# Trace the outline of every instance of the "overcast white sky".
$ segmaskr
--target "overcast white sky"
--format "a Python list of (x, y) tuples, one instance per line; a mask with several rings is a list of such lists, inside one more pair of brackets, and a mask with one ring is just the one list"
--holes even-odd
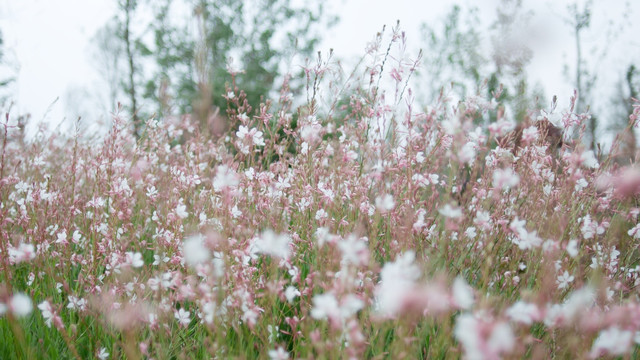
[[(97, 67), (92, 62), (90, 40), (95, 32), (114, 14), (116, 0), (0, 0), (0, 27), (4, 36), (9, 59), (16, 67), (17, 83), (13, 86), (15, 105), (12, 112), (31, 113), (34, 121), (45, 118), (56, 125), (78, 108), (90, 113), (84, 117), (108, 116), (94, 97), (102, 88)], [(417, 48), (423, 45), (420, 39), (420, 24), (427, 21), (435, 27), (454, 3), (465, 5), (472, 4), (481, 8), (481, 13), (488, 21), (494, 19), (498, 0), (473, 1), (359, 0), (330, 0), (331, 6), (341, 17), (339, 25), (327, 32), (321, 50), (334, 49), (336, 55), (346, 57), (361, 55), (365, 46), (385, 24), (393, 25), (398, 18), (409, 39), (409, 43)], [(547, 1), (525, 0), (524, 7), (535, 11), (530, 27), (525, 32), (531, 36), (524, 39), (534, 51), (534, 58), (528, 70), (530, 77), (542, 84), (548, 96), (558, 94), (561, 106), (567, 103), (573, 89), (562, 74), (564, 64), (573, 65), (575, 48), (570, 27), (564, 23), (563, 16), (567, 16), (567, 5), (573, 1)], [(601, 107), (606, 106), (613, 86), (629, 63), (640, 60), (640, 40), (633, 34), (640, 34), (637, 5), (630, 5), (631, 12), (625, 10), (627, 1), (619, 0), (601, 1), (595, 0), (593, 10), (592, 31), (584, 40), (586, 53), (594, 46), (603, 47), (607, 40), (605, 30), (620, 25), (623, 30), (613, 41), (609, 41), (608, 55), (598, 65), (600, 79)], [(626, 13), (628, 17), (623, 23), (622, 15)], [(611, 25), (607, 22), (614, 20), (618, 22)]]

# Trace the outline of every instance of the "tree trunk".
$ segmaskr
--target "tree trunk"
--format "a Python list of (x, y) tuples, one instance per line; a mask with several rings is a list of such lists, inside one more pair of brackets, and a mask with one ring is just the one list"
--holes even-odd
[(131, 0), (127, 0), (125, 6), (125, 15), (124, 38), (129, 68), (129, 74), (128, 78), (129, 82), (128, 91), (131, 104), (131, 111), (134, 128), (134, 136), (138, 139), (141, 134), (140, 130), (141, 126), (137, 113), (137, 105), (134, 81), (134, 63), (131, 37), (130, 32), (130, 22), (131, 14), (135, 6)]

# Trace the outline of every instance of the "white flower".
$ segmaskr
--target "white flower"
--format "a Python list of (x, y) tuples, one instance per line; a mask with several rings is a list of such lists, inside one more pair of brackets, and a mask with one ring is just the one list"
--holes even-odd
[(315, 295), (313, 299), (313, 307), (311, 311), (311, 315), (314, 319), (321, 320), (334, 317), (337, 317), (340, 312), (338, 302), (333, 294), (329, 293)]
[(579, 192), (580, 191), (588, 186), (588, 182), (583, 178), (579, 178), (581, 179), (577, 180), (575, 186), (574, 185), (574, 190)]
[(220, 192), (228, 188), (232, 188), (237, 186), (239, 182), (237, 175), (232, 169), (225, 165), (219, 165), (217, 168), (216, 175), (213, 181), (213, 187), (216, 192)]
[[(594, 304), (595, 300), (595, 292), (593, 288), (587, 286), (573, 292), (569, 297), (561, 306), (559, 315), (570, 321), (574, 319), (578, 314), (586, 308), (590, 307)], [(547, 323), (547, 319), (545, 319), (545, 323)]]
[(539, 134), (537, 127), (533, 125), (523, 130), (522, 135), (522, 139), (523, 143), (528, 144), (529, 144), (538, 140)]
[(544, 120), (545, 118), (555, 126), (558, 127), (562, 127), (563, 125), (562, 118), (562, 114), (553, 112), (548, 113), (544, 110), (541, 110), (539, 115), (536, 120), (539, 121)]
[(505, 169), (496, 169), (493, 174), (493, 186), (503, 190), (507, 190), (516, 186), (519, 184), (520, 178), (510, 167)]
[(464, 233), (469, 239), (475, 239), (475, 238), (477, 235), (476, 228), (472, 226), (466, 229)]
[(441, 215), (447, 218), (459, 218), (462, 216), (462, 212), (461, 208), (455, 207), (454, 207), (450, 204), (446, 204), (444, 207), (438, 210)]
[(491, 123), (489, 126), (489, 131), (497, 136), (503, 136), (507, 134), (515, 129), (516, 125), (515, 121), (510, 119), (504, 118), (496, 122)]
[(566, 250), (570, 257), (574, 258), (578, 255), (579, 251), (578, 247), (578, 243), (576, 239), (571, 239), (567, 245)]
[(343, 240), (338, 243), (338, 247), (342, 254), (342, 262), (345, 264), (352, 264), (357, 265), (361, 264), (365, 265), (368, 260), (369, 254), (368, 256), (367, 237), (359, 238), (354, 235), (350, 235)]
[(380, 211), (385, 212), (392, 210), (395, 206), (395, 203), (393, 197), (389, 194), (384, 194), (386, 195), (376, 197), (375, 202), (376, 206)]
[(240, 124), (239, 129), (236, 133), (236, 136), (241, 139), (243, 139), (250, 134), (247, 126), (241, 125)]
[(177, 311), (174, 312), (174, 316), (182, 326), (187, 326), (190, 322), (191, 321), (190, 316), (190, 312), (186, 311), (182, 308)]
[(97, 355), (97, 356), (100, 360), (104, 360), (108, 359), (109, 355), (110, 355), (106, 348), (104, 347), (102, 347)]
[(570, 275), (566, 270), (562, 275), (558, 276), (557, 279), (558, 289), (563, 289), (567, 287), (570, 283), (574, 281), (574, 276)]
[(459, 276), (454, 280), (452, 292), (454, 302), (459, 308), (467, 310), (471, 308), (474, 302), (474, 297), (473, 290), (466, 282), (462, 277)]
[[(255, 133), (253, 133), (253, 138), (252, 136), (253, 144), (256, 146), (265, 146), (265, 143), (263, 137), (263, 132), (259, 131), (255, 131)], [(252, 133), (255, 130), (257, 129), (252, 129)]]
[(147, 189), (146, 196), (150, 198), (154, 198), (157, 196), (158, 192), (154, 185), (151, 185), (147, 187)]
[(327, 218), (328, 216), (328, 215), (324, 209), (320, 209), (316, 212), (315, 217), (315, 219), (318, 220), (323, 220)]
[(588, 150), (584, 152), (583, 152), (580, 157), (580, 163), (584, 166), (588, 167), (589, 168), (595, 169), (599, 168), (599, 165), (597, 160), (594, 154), (593, 150)]
[(437, 174), (431, 174), (427, 177), (429, 177), (429, 179), (433, 185), (438, 185), (439, 181), (439, 175)]
[(429, 180), (421, 174), (414, 174), (411, 179), (417, 185), (423, 188), (429, 185)]
[(295, 298), (300, 296), (301, 294), (299, 290), (292, 286), (288, 286), (285, 291), (285, 296), (287, 300), (290, 304), (293, 303), (293, 302)]
[(209, 249), (205, 245), (205, 237), (200, 234), (196, 234), (185, 239), (182, 249), (184, 258), (186, 263), (191, 266), (194, 267), (209, 260), (211, 256)]
[(30, 297), (25, 294), (21, 293), (15, 293), (11, 298), (9, 302), (8, 307), (9, 311), (18, 317), (23, 317), (28, 315), (31, 313), (33, 306)]
[(473, 142), (467, 142), (461, 149), (459, 155), (459, 160), (463, 163), (469, 164), (473, 164), (474, 161), (476, 157), (477, 152), (476, 151), (476, 147), (477, 145)]
[(604, 355), (621, 356), (629, 352), (633, 343), (633, 332), (626, 330), (620, 330), (617, 326), (613, 326), (605, 330), (602, 330), (594, 342), (590, 353), (591, 357), (596, 358), (600, 357)]
[(516, 238), (512, 238), (512, 242), (517, 245), (521, 250), (525, 250), (540, 246), (542, 241), (537, 235), (537, 231), (528, 232), (525, 227), (526, 221), (524, 220), (520, 220), (516, 216), (510, 225), (510, 229), (516, 234)]
[(76, 244), (80, 244), (82, 239), (82, 234), (77, 230), (75, 230), (72, 235), (72, 241)]
[(69, 303), (67, 306), (68, 309), (76, 309), (80, 311), (82, 311), (86, 310), (86, 306), (87, 302), (86, 299), (79, 298), (70, 295), (68, 298)]
[(538, 308), (535, 304), (529, 303), (523, 301), (519, 301), (514, 304), (508, 309), (507, 308), (506, 314), (512, 321), (528, 325), (532, 324), (535, 321), (539, 321), (541, 314)]
[(597, 232), (598, 234), (598, 226), (597, 222), (591, 220), (590, 214), (586, 214), (581, 220), (582, 222), (581, 231), (585, 239), (590, 239), (594, 237)]
[(46, 300), (44, 301), (38, 305), (38, 309), (40, 309), (42, 315), (45, 320), (45, 324), (49, 327), (51, 327), (51, 325), (54, 315), (54, 313), (50, 303)]
[(163, 253), (160, 255), (154, 254), (154, 261), (152, 265), (156, 266), (161, 264), (161, 262), (166, 263), (171, 259), (165, 255), (167, 254)]
[(243, 212), (238, 209), (237, 205), (233, 205), (235, 206), (231, 209), (231, 214), (233, 218), (237, 218), (241, 216), (242, 216)]
[(258, 146), (264, 146), (265, 144), (263, 137), (263, 132), (259, 131), (255, 128), (249, 130), (247, 126), (240, 125), (239, 129), (236, 133), (236, 135), (239, 139), (243, 140), (246, 138), (250, 138), (253, 145)]
[(380, 282), (375, 290), (376, 299), (375, 297), (376, 310), (385, 315), (395, 315), (401, 308), (403, 300), (407, 294), (415, 289), (415, 283), (420, 275), (420, 270), (418, 266), (414, 264), (415, 256), (415, 252), (408, 251), (400, 256), (393, 262), (389, 262), (384, 265), (380, 273)]
[(636, 239), (640, 239), (640, 223), (638, 224), (636, 224), (633, 228), (628, 231), (628, 235), (631, 236)]
[(345, 319), (354, 315), (364, 307), (364, 303), (361, 299), (354, 295), (349, 294), (341, 301), (340, 306), (340, 314), (342, 319)]
[(492, 222), (491, 217), (489, 213), (485, 211), (477, 211), (476, 215), (473, 221), (474, 224), (484, 230), (490, 230), (492, 226)]
[(201, 308), (202, 312), (202, 317), (204, 321), (208, 324), (212, 324), (213, 322), (216, 310), (216, 305), (213, 301), (208, 301), (203, 304)]
[(248, 180), (253, 180), (255, 176), (255, 171), (253, 167), (252, 167), (247, 170), (244, 171), (244, 175), (246, 176)]
[(282, 347), (278, 347), (277, 349), (268, 351), (268, 355), (271, 360), (287, 360), (289, 359), (289, 355), (287, 351)]
[(320, 247), (324, 246), (325, 243), (329, 241), (333, 238), (329, 231), (329, 229), (325, 227), (318, 227), (315, 232), (315, 238), (316, 236), (318, 242), (318, 246)]
[(30, 244), (21, 243), (17, 248), (10, 246), (8, 249), (10, 263), (16, 264), (34, 259), (36, 254), (34, 246)]
[(126, 255), (126, 263), (130, 265), (135, 268), (139, 268), (143, 266), (144, 266), (144, 261), (140, 252), (132, 253), (134, 252), (126, 252), (125, 257)]
[(301, 126), (300, 131), (300, 135), (303, 140), (308, 143), (312, 144), (320, 140), (320, 135), (322, 130), (322, 126), (318, 122), (315, 116), (309, 116), (307, 123)]
[(186, 210), (186, 206), (183, 202), (183, 199), (180, 199), (179, 204), (176, 208), (175, 211), (176, 215), (181, 219), (183, 219), (187, 218), (189, 214), (188, 213)]
[(250, 119), (248, 115), (244, 112), (240, 114), (239, 113), (238, 117), (241, 121), (243, 123), (247, 123)]
[(66, 245), (68, 244), (66, 231), (62, 231), (57, 234), (57, 238), (55, 242), (56, 243)]
[(462, 346), (467, 359), (472, 360), (489, 359), (500, 358), (500, 354), (510, 351), (513, 347), (515, 342), (515, 337), (509, 325), (505, 323), (500, 323), (492, 324), (479, 316), (467, 313), (464, 313), (457, 317), (454, 332), (454, 336)]
[(255, 240), (255, 245), (257, 249), (257, 252), (272, 256), (281, 258), (288, 259), (290, 255), (290, 244), (291, 240), (289, 236), (285, 234), (276, 234), (270, 230), (266, 230), (259, 238)]

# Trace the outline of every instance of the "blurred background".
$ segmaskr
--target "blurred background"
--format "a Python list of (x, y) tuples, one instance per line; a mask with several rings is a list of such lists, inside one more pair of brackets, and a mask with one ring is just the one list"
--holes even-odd
[[(493, 0), (479, 1), (344, 0), (315, 1), (269, 0), (20, 0), (0, 0), (0, 100), (4, 110), (25, 118), (27, 136), (35, 132), (40, 122), (63, 132), (72, 129), (77, 118), (82, 116), (83, 132), (104, 132), (119, 102), (127, 115), (138, 121), (154, 116), (160, 118), (201, 111), (205, 107), (224, 107), (230, 68), (245, 71), (237, 76), (238, 86), (246, 91), (249, 103), (255, 108), (265, 98), (277, 93), (285, 74), (300, 75), (309, 58), (312, 64), (320, 50), (326, 57), (333, 48), (332, 59), (347, 72), (355, 66), (384, 24), (388, 34), (398, 19), (407, 39), (407, 52), (415, 58), (421, 48), (424, 56), (412, 83), (419, 104), (432, 103), (444, 85), (459, 96), (477, 94), (485, 96), (502, 84), (506, 91), (502, 101), (511, 103), (512, 115), (521, 120), (532, 107), (548, 108), (555, 94), (561, 109), (567, 107), (574, 88), (579, 91), (578, 111), (589, 109), (593, 115), (589, 131), (591, 144), (605, 141), (626, 127), (632, 97), (637, 98), (640, 82), (640, 26), (638, 22), (638, 4), (627, 1), (584, 1)], [(292, 91), (303, 91), (303, 84), (292, 83)]]

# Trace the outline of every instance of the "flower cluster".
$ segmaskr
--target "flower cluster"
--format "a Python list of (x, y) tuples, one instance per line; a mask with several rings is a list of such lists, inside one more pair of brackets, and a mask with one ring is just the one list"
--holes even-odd
[[(329, 60), (304, 70), (315, 87), (308, 103), (296, 106), (290, 96), (253, 110), (246, 106), (241, 90), (229, 89), (228, 134), (210, 139), (186, 116), (182, 125), (150, 119), (140, 140), (131, 135), (128, 122), (116, 114), (110, 132), (103, 138), (41, 136), (37, 142), (10, 141), (11, 131), (4, 133), (0, 187), (0, 330), (14, 332), (22, 354), (53, 351), (61, 357), (106, 359), (112, 354), (125, 354), (128, 358), (201, 357), (339, 358), (414, 357), (492, 359), (503, 357), (582, 358), (605, 356), (634, 357), (640, 337), (640, 306), (636, 290), (640, 282), (639, 170), (634, 166), (619, 168), (612, 161), (585, 148), (579, 138), (565, 136), (560, 146), (539, 123), (545, 121), (560, 132), (579, 128), (584, 117), (570, 111), (530, 109), (517, 145), (510, 144), (517, 122), (494, 98), (473, 97), (455, 104), (445, 94), (423, 109), (414, 101), (409, 80), (416, 64), (405, 57), (389, 55), (378, 39), (368, 47), (366, 75), (349, 79), (353, 94), (329, 91), (340, 73)], [(399, 100), (385, 94), (377, 79), (397, 87)], [(390, 41), (403, 50), (404, 36), (396, 31)]]

